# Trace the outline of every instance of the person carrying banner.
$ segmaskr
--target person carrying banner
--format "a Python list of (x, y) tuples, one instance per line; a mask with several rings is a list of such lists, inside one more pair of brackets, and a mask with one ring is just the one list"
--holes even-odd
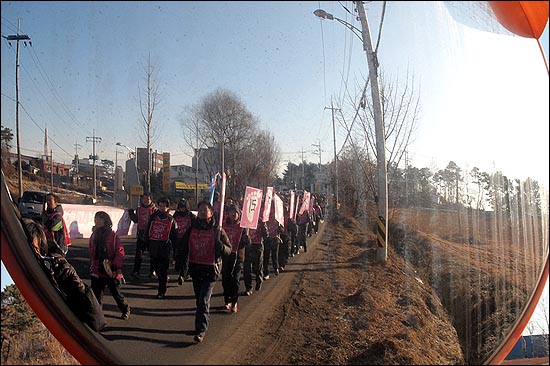
[(245, 248), (250, 245), (250, 239), (245, 229), (240, 226), (240, 219), (241, 213), (238, 207), (234, 204), (229, 204), (224, 210), (225, 221), (223, 227), (227, 234), (231, 243), (232, 250), (230, 255), (222, 258), (222, 283), (225, 307), (229, 311), (235, 313), (238, 311), (238, 304), (240, 281), (241, 274), (245, 257)]
[(255, 290), (259, 291), (261, 288), (263, 280), (263, 261), (264, 243), (267, 239), (267, 229), (265, 223), (261, 221), (260, 217), (258, 217), (258, 223), (256, 229), (249, 229), (250, 245), (245, 250), (245, 257), (243, 269), (244, 282), (247, 296), (252, 295), (252, 272), (255, 276)]
[(279, 246), (278, 256), (279, 264), (279, 271), (284, 271), (286, 265), (287, 265), (290, 255), (291, 241), (290, 237), (289, 228), (291, 226), (290, 221), (288, 206), (285, 202), (284, 204), (284, 222), (285, 224), (280, 234), (281, 242)]
[(184, 235), (182, 241), (184, 259), (178, 282), (179, 286), (184, 284), (182, 280), (187, 274), (191, 276), (196, 299), (195, 332), (194, 340), (199, 343), (203, 341), (209, 324), (210, 312), (210, 300), (216, 282), (220, 275), (222, 258), (231, 254), (231, 247), (229, 239), (224, 229), (219, 227), (214, 216), (213, 208), (209, 201), (203, 201), (198, 204), (198, 211), (196, 220)]
[[(140, 276), (140, 271), (143, 259), (143, 253), (148, 249), (145, 236), (146, 232), (146, 227), (152, 214), (156, 209), (154, 204), (152, 195), (149, 193), (145, 193), (141, 196), (140, 205), (135, 211), (131, 207), (128, 212), (132, 221), (137, 224), (137, 234), (136, 245), (133, 268), (131, 275), (134, 279), (138, 280)], [(151, 278), (156, 277), (152, 265), (150, 265), (149, 276)]]
[(282, 243), (280, 235), (283, 229), (279, 222), (275, 218), (275, 206), (271, 204), (271, 207), (268, 221), (266, 222), (267, 234), (267, 238), (266, 245), (264, 246), (263, 269), (263, 276), (264, 280), (268, 280), (270, 278), (269, 263), (271, 257), (271, 264), (274, 272), (277, 277), (279, 274), (279, 256), (278, 258), (279, 245)]
[(310, 210), (306, 209), (298, 213), (296, 221), (298, 226), (297, 238), (296, 243), (296, 253), (294, 254), (299, 254), (300, 247), (302, 247), (304, 252), (307, 252), (307, 238), (308, 228), (310, 221), (309, 211)]

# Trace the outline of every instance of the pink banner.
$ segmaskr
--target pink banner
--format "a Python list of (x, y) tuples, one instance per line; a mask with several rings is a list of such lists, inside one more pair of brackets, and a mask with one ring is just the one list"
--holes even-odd
[(280, 225), (284, 227), (284, 206), (283, 201), (277, 194), (273, 194), (273, 203), (275, 206), (275, 217), (276, 221), (278, 221)]
[(310, 198), (310, 192), (304, 191), (303, 196), (302, 205), (299, 212), (300, 215), (309, 210)]
[(240, 226), (244, 228), (256, 229), (258, 222), (261, 206), (261, 202), (263, 191), (259, 189), (252, 187), (247, 186), (245, 192), (243, 204), (242, 217), (240, 222)]
[(290, 194), (290, 202), (289, 211), (289, 215), (291, 219), (295, 219), (295, 212), (294, 208), (295, 202), (295, 191), (291, 191)]
[(271, 208), (273, 193), (274, 188), (272, 187), (267, 187), (266, 191), (266, 195), (264, 205), (264, 209), (262, 217), (262, 222), (267, 222), (269, 219), (270, 212)]

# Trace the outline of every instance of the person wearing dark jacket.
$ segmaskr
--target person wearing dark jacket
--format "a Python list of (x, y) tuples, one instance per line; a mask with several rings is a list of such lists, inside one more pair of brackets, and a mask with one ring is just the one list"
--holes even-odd
[(219, 227), (215, 219), (212, 205), (207, 201), (203, 201), (198, 204), (198, 213), (195, 222), (185, 233), (182, 241), (184, 260), (178, 283), (179, 285), (183, 285), (183, 279), (187, 274), (191, 275), (196, 301), (195, 330), (194, 341), (203, 342), (209, 323), (209, 315), (210, 301), (214, 286), (220, 275), (222, 257), (228, 256), (231, 252), (231, 247), (229, 239), (224, 229)]
[(112, 221), (109, 215), (104, 211), (97, 211), (94, 216), (94, 225), (89, 241), (90, 270), (91, 276), (91, 286), (99, 304), (102, 304), (102, 298), (105, 287), (108, 287), (111, 294), (121, 312), (121, 319), (126, 320), (130, 314), (130, 307), (126, 302), (121, 290), (122, 270), (124, 262), (125, 256), (124, 248), (120, 239), (112, 229)]
[(75, 269), (66, 259), (58, 247), (48, 247), (46, 236), (42, 225), (31, 219), (22, 218), (21, 222), (32, 250), (42, 269), (54, 287), (68, 306), (78, 318), (92, 329), (97, 332), (101, 331), (106, 325), (106, 321), (100, 305), (91, 288), (84, 283), (77, 273)]
[(170, 255), (173, 248), (173, 244), (178, 240), (178, 233), (175, 219), (169, 214), (170, 204), (169, 198), (165, 197), (161, 197), (157, 202), (157, 210), (151, 216), (146, 229), (146, 240), (149, 251), (151, 266), (158, 277), (158, 290), (157, 299), (164, 299), (167, 290), (168, 272), (170, 261)]
[[(137, 223), (137, 236), (136, 245), (133, 268), (131, 275), (135, 280), (139, 279), (142, 262), (143, 253), (148, 250), (146, 242), (146, 227), (152, 214), (156, 209), (154, 204), (152, 195), (149, 193), (144, 193), (141, 198), (140, 206), (135, 210), (130, 208), (128, 212), (131, 220), (135, 223)], [(153, 278), (155, 275), (152, 268), (150, 264), (149, 277)]]
[(190, 211), (188, 201), (183, 198), (178, 202), (176, 210), (173, 215), (173, 216), (177, 223), (178, 239), (174, 244), (174, 249), (175, 271), (179, 273), (183, 264), (183, 250), (181, 241), (182, 241), (183, 236), (187, 230), (193, 223), (196, 217), (194, 213)]
[(58, 203), (59, 199), (54, 193), (48, 193), (46, 196), (46, 202), (44, 207), (42, 220), (45, 233), (49, 247), (56, 246), (61, 249), (63, 255), (66, 255), (68, 248), (71, 244), (69, 233), (63, 216), (63, 207)]
[(243, 266), (243, 270), (244, 282), (247, 296), (251, 296), (253, 292), (252, 287), (252, 273), (255, 273), (255, 290), (257, 291), (261, 290), (263, 279), (263, 261), (264, 243), (267, 239), (267, 231), (265, 222), (261, 222), (261, 218), (258, 218), (258, 223), (256, 229), (251, 229), (247, 232), (250, 239), (250, 245), (245, 250), (245, 258)]
[(229, 311), (235, 313), (238, 311), (238, 303), (241, 273), (243, 268), (243, 264), (245, 256), (245, 248), (250, 245), (250, 239), (246, 232), (247, 230), (240, 226), (240, 211), (236, 204), (231, 204), (226, 207), (224, 213), (225, 221), (223, 227), (229, 237), (232, 249), (230, 255), (222, 258), (222, 283), (225, 307)]

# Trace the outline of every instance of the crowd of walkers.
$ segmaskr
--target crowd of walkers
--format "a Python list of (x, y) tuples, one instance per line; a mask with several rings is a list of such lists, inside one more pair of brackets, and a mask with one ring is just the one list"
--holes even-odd
[[(150, 263), (148, 277), (158, 280), (156, 299), (163, 300), (166, 295), (171, 264), (178, 275), (177, 282), (181, 287), (186, 282), (192, 282), (196, 303), (194, 341), (203, 342), (209, 324), (211, 295), (217, 281), (221, 280), (225, 309), (230, 313), (238, 313), (239, 296), (249, 296), (261, 290), (263, 282), (279, 275), (292, 257), (308, 250), (307, 239), (317, 232), (325, 214), (325, 199), (312, 193), (308, 209), (289, 212), (288, 196), (283, 195), (284, 209), (284, 219), (281, 224), (276, 218), (275, 205), (271, 205), (269, 216), (263, 219), (260, 215), (256, 229), (241, 227), (241, 202), (229, 199), (222, 205), (217, 193), (212, 203), (206, 199), (198, 203), (196, 216), (185, 199), (180, 199), (173, 214), (169, 214), (171, 202), (169, 198), (161, 197), (154, 203), (151, 193), (146, 193), (141, 196), (139, 208), (127, 210), (131, 220), (137, 224), (136, 250), (130, 278), (140, 281), (144, 253), (148, 251)], [(104, 289), (108, 288), (121, 312), (121, 319), (125, 320), (130, 317), (130, 307), (122, 292), (123, 275), (122, 271), (125, 259), (124, 247), (112, 227), (112, 220), (105, 211), (97, 211), (94, 217), (94, 225), (89, 242), (89, 249), (92, 301), (87, 307), (86, 314), (78, 316), (95, 330), (101, 330), (105, 323), (101, 308)], [(70, 244), (61, 206), (56, 203), (57, 196), (52, 194), (44, 211), (43, 226), (32, 227), (34, 231), (44, 230), (43, 251), (35, 250), (40, 261), (54, 254), (63, 259)], [(46, 271), (49, 277), (65, 299), (77, 292), (82, 298), (86, 292), (91, 292), (68, 263), (73, 277), (72, 284), (64, 287), (59, 285), (68, 283), (63, 276)], [(30, 243), (40, 246), (39, 240), (30, 235)], [(76, 305), (68, 303), (77, 315)], [(101, 318), (95, 323), (85, 319)], [(301, 205), (301, 201), (297, 200), (295, 208)], [(27, 233), (31, 229), (27, 222)]]
[[(213, 197), (213, 203), (206, 199), (198, 203), (196, 216), (189, 208), (189, 203), (184, 199), (180, 200), (173, 215), (168, 214), (170, 203), (169, 198), (161, 197), (154, 206), (151, 194), (147, 193), (141, 197), (141, 205), (135, 210), (130, 211), (132, 221), (138, 224), (135, 261), (131, 275), (136, 281), (141, 278), (140, 270), (143, 252), (149, 251), (150, 265), (149, 278), (156, 278), (158, 282), (157, 298), (162, 299), (166, 296), (169, 266), (172, 262), (178, 275), (177, 282), (181, 286), (186, 282), (192, 282), (196, 305), (194, 341), (203, 342), (208, 327), (210, 315), (210, 301), (216, 282), (221, 279), (225, 309), (231, 313), (237, 313), (239, 308), (239, 295), (249, 296), (262, 289), (262, 283), (283, 272), (290, 259), (301, 252), (307, 252), (307, 238), (317, 232), (325, 213), (323, 198), (319, 199), (312, 193), (309, 208), (291, 215), (288, 203), (288, 197), (284, 197), (284, 220), (282, 225), (275, 217), (275, 205), (272, 205), (267, 222), (258, 217), (258, 226), (254, 229), (241, 227), (241, 211), (242, 203), (229, 199), (223, 204), (223, 214), (219, 217), (222, 205), (217, 194)], [(297, 201), (296, 207), (300, 206), (302, 201)], [(241, 278), (245, 286), (241, 288)]]

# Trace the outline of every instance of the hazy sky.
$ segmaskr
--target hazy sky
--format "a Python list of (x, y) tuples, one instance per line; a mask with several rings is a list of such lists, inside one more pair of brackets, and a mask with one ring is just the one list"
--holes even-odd
[[(272, 133), (282, 152), (282, 161), (300, 163), (302, 148), (306, 162), (319, 162), (314, 144), (320, 144), (322, 164), (333, 160), (334, 146), (330, 108), (331, 98), (350, 121), (353, 111), (346, 99), (346, 87), (352, 94), (361, 88), (368, 72), (366, 60), (360, 39), (337, 21), (321, 20), (312, 14), (315, 9), (321, 8), (361, 29), (360, 23), (345, 10), (355, 10), (350, 2), (148, 2), (18, 2), (2, 1), (2, 35), (16, 34), (17, 18), (21, 19), (21, 32), (32, 38), (32, 47), (21, 47), (20, 61), (21, 143), (23, 154), (38, 155), (43, 152), (45, 127), (48, 131), (54, 157), (69, 164), (78, 147), (80, 157), (92, 154), (92, 136), (101, 137), (101, 143), (95, 147), (100, 158), (115, 160), (116, 141), (132, 147), (143, 146), (139, 129), (139, 90), (145, 87), (145, 64), (149, 54), (156, 68), (161, 102), (153, 117), (159, 129), (153, 148), (171, 153), (173, 164), (190, 163), (191, 150), (182, 140), (180, 122), (184, 111), (218, 88), (232, 90), (261, 122), (261, 128)], [(548, 117), (548, 77), (535, 40), (479, 31), (456, 22), (442, 2), (410, 3), (389, 2), (385, 12), (378, 54), (382, 73), (389, 78), (403, 77), (407, 72), (415, 77), (414, 88), (421, 101), (421, 116), (409, 154), (414, 166), (444, 168), (451, 159), (464, 168), (506, 169), (513, 166), (518, 178), (525, 178), (532, 170), (525, 158), (548, 150)], [(2, 41), (2, 125), (15, 130), (15, 42)], [(382, 10), (380, 1), (366, 4), (373, 42), (377, 41)], [(336, 145), (339, 152), (348, 132), (336, 121)], [(541, 40), (548, 49), (547, 30)]]
[[(354, 112), (346, 101), (346, 90), (353, 94), (360, 90), (369, 71), (360, 39), (338, 21), (321, 20), (312, 14), (315, 9), (321, 8), (358, 28), (361, 24), (346, 10), (355, 11), (351, 2), (101, 2), (1, 1), (1, 31), (3, 36), (17, 34), (18, 17), (22, 23), (20, 33), (31, 37), (33, 47), (20, 45), (21, 152), (26, 155), (37, 156), (43, 153), (45, 127), (55, 160), (70, 163), (77, 143), (80, 157), (92, 154), (91, 136), (101, 137), (101, 143), (96, 147), (99, 158), (115, 160), (116, 141), (132, 147), (143, 147), (138, 130), (140, 89), (145, 86), (145, 65), (149, 54), (156, 68), (161, 102), (153, 117), (160, 131), (153, 149), (171, 153), (171, 164), (190, 164), (191, 149), (182, 141), (180, 123), (183, 112), (220, 87), (233, 91), (261, 122), (261, 128), (272, 133), (282, 153), (282, 162), (300, 163), (302, 151), (307, 162), (319, 162), (313, 144), (320, 144), (322, 164), (332, 161), (334, 154), (330, 104), (340, 108), (349, 121)], [(408, 154), (413, 166), (443, 169), (451, 159), (464, 169), (502, 170), (512, 178), (532, 177), (548, 184), (549, 148), (548, 76), (536, 40), (481, 31), (456, 21), (442, 2), (388, 2), (384, 15), (378, 54), (382, 74), (390, 78), (414, 75), (414, 88), (421, 101), (420, 120)], [(15, 132), (15, 43), (1, 39), (1, 123)], [(373, 43), (377, 42), (382, 14), (381, 2), (366, 3)], [(336, 122), (336, 150), (340, 151), (348, 131)], [(548, 56), (548, 26), (540, 39)], [(466, 14), (464, 19), (476, 20), (477, 14)], [(6, 276), (2, 266), (2, 288)]]

